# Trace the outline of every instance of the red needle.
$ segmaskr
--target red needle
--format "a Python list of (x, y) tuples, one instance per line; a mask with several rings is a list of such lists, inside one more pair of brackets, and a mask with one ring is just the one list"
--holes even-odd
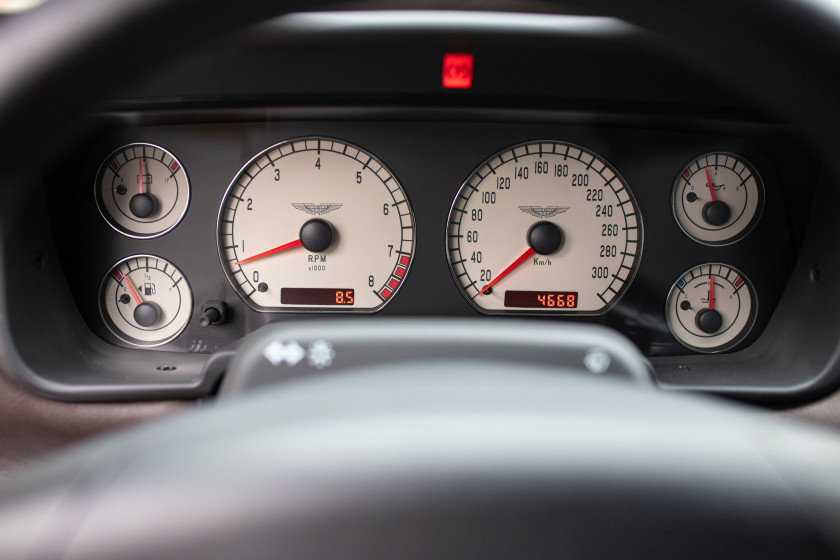
[(142, 303), (142, 302), (140, 298), (131, 283), (127, 275), (123, 275), (123, 277), (133, 296), (138, 306)]
[(233, 263), (234, 265), (238, 265), (246, 263), (268, 256), (296, 247), (301, 246), (301, 241), (302, 240), (298, 239), (293, 241), (248, 258)]
[(140, 157), (138, 161), (139, 161), (139, 170), (138, 179), (139, 187), (139, 191), (141, 194), (144, 193), (143, 180), (143, 170), (142, 157)]
[(528, 258), (534, 253), (534, 249), (530, 247), (519, 257), (491, 282), (482, 289), (475, 297), (477, 297), (493, 286)]
[(708, 185), (711, 195), (712, 201), (716, 201), (717, 200), (710, 175), (708, 168), (706, 166), (705, 171), (708, 183)]
[(714, 283), (713, 276), (710, 276), (709, 302), (709, 309), (713, 309), (714, 297)]

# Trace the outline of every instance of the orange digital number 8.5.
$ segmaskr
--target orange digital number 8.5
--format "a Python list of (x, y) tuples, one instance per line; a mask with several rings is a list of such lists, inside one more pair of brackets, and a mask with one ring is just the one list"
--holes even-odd
[(339, 305), (352, 305), (354, 302), (353, 290), (345, 291), (337, 290), (335, 293), (335, 303)]

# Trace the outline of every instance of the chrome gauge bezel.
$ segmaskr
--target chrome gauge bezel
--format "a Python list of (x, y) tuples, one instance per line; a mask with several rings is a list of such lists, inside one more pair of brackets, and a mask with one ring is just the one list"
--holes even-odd
[[(94, 184), (94, 197), (98, 212), (106, 223), (115, 231), (129, 238), (136, 239), (154, 239), (162, 236), (173, 230), (182, 222), (188, 211), (191, 203), (192, 191), (188, 172), (179, 159), (168, 149), (154, 143), (138, 141), (126, 144), (110, 152), (97, 169)], [(184, 189), (186, 198), (183, 209), (172, 224), (161, 231), (150, 234), (141, 234), (120, 226), (107, 210), (103, 200), (100, 184), (105, 170), (110, 162), (119, 154), (129, 148), (142, 145), (162, 151), (178, 163), (178, 168), (183, 172), (185, 181)]]
[[(453, 199), (445, 223), (443, 244), (450, 276), (459, 292), (471, 307), (483, 315), (494, 316), (563, 316), (600, 317), (610, 312), (622, 300), (629, 290), (639, 270), (644, 250), (644, 221), (638, 202), (628, 182), (611, 162), (596, 151), (576, 143), (562, 140), (543, 138), (516, 143), (499, 150), (483, 160), (472, 169), (460, 186)], [(450, 223), (461, 193), (465, 189), (472, 178), (485, 166), (489, 166), (490, 162), (504, 154), (526, 146), (548, 144), (568, 146), (591, 156), (606, 165), (600, 170), (609, 169), (625, 188), (634, 208), (638, 223), (637, 249), (633, 266), (622, 286), (614, 298), (598, 311), (574, 311), (554, 309), (546, 310), (507, 309), (501, 310), (486, 309), (477, 304), (466, 292), (458, 278), (458, 274), (452, 261), (452, 251), (449, 245)]]
[[(410, 274), (415, 255), (417, 239), (417, 227), (411, 200), (401, 181), (391, 168), (369, 150), (356, 144), (337, 137), (317, 135), (302, 135), (280, 141), (262, 149), (248, 160), (234, 175), (223, 196), (217, 213), (216, 226), (216, 247), (220, 265), (231, 288), (248, 308), (259, 313), (320, 314), (372, 314), (379, 313), (392, 302), (402, 288)], [(225, 257), (221, 224), (226, 207), (226, 203), (240, 176), (258, 160), (273, 150), (304, 141), (314, 141), (336, 143), (346, 146), (345, 153), (349, 147), (370, 158), (363, 161), (341, 152), (335, 152), (357, 160), (366, 167), (371, 162), (376, 162), (398, 186), (409, 210), (411, 223), (411, 249), (406, 265), (396, 260), (394, 270), (399, 266), (405, 268), (402, 278), (388, 297), (373, 308), (319, 307), (267, 307), (256, 304), (235, 283)], [(386, 284), (373, 291), (381, 291)]]
[[(766, 196), (764, 183), (760, 174), (754, 165), (744, 157), (736, 153), (725, 151), (711, 151), (699, 155), (688, 160), (679, 169), (672, 185), (671, 198), (671, 215), (678, 227), (687, 237), (700, 244), (712, 247), (724, 247), (737, 243), (749, 235), (755, 228), (760, 221), (763, 214)], [(679, 218), (677, 214), (677, 198), (680, 182), (685, 180), (682, 172), (702, 158), (718, 155), (728, 156), (742, 163), (750, 172), (756, 181), (758, 200), (755, 213), (741, 231), (721, 241), (713, 241), (705, 240), (689, 232)]]
[[(181, 269), (170, 260), (157, 255), (144, 253), (131, 255), (121, 259), (110, 266), (104, 274), (97, 293), (97, 304), (101, 320), (110, 333), (122, 342), (138, 348), (153, 348), (162, 346), (171, 342), (183, 334), (190, 323), (195, 306), (194, 294), (188, 279)], [(176, 333), (157, 341), (149, 342), (136, 339), (121, 331), (112, 321), (103, 305), (103, 297), (110, 274), (124, 263), (132, 259), (154, 258), (169, 264), (179, 272), (185, 287), (190, 296), (190, 305), (186, 320)]]
[[(726, 352), (738, 347), (751, 333), (757, 321), (759, 305), (757, 292), (749, 277), (736, 267), (725, 263), (717, 262), (702, 262), (688, 268), (674, 279), (669, 290), (664, 303), (665, 320), (671, 335), (682, 346), (697, 353), (710, 354), (716, 354)], [(742, 330), (733, 339), (719, 346), (708, 348), (697, 347), (683, 340), (674, 329), (670, 320), (670, 308), (671, 300), (674, 291), (679, 289), (678, 284), (679, 280), (693, 270), (705, 266), (720, 266), (725, 267), (736, 273), (743, 279), (751, 298), (751, 309), (746, 323)]]

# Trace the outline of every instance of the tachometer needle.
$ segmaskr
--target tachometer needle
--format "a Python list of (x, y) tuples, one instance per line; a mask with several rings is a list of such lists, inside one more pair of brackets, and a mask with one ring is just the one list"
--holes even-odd
[(714, 297), (714, 277), (710, 275), (709, 280), (710, 278), (709, 299), (709, 309), (713, 309)]
[(705, 171), (709, 188), (711, 195), (712, 202), (717, 200), (713, 185), (708, 168), (706, 166)]
[(493, 286), (527, 259), (534, 253), (534, 249), (530, 247), (527, 250), (493, 280), (482, 289), (475, 297), (477, 297)]
[(139, 164), (139, 170), (138, 179), (139, 189), (139, 193), (143, 194), (144, 192), (143, 179), (143, 166), (142, 157), (138, 158)]
[(234, 265), (238, 265), (246, 263), (265, 257), (290, 249), (303, 245), (302, 244), (300, 238), (293, 241), (266, 251), (248, 258), (233, 263)]

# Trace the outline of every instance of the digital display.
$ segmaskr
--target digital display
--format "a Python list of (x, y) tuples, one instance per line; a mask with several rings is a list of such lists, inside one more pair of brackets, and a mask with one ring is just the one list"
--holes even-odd
[(297, 305), (338, 306), (349, 306), (354, 304), (354, 289), (305, 288), (281, 288), (281, 304)]
[(509, 290), (505, 292), (504, 305), (505, 307), (570, 309), (576, 308), (578, 303), (578, 292), (557, 292), (535, 291), (523, 291)]

